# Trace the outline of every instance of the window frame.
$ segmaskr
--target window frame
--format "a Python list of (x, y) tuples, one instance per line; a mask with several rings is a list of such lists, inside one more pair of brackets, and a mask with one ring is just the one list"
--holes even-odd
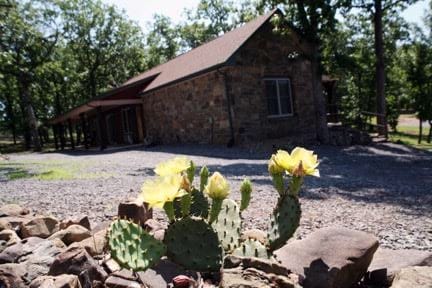
[[(291, 83), (291, 79), (287, 77), (267, 77), (263, 78), (263, 80), (265, 85), (265, 81), (276, 81), (277, 100), (278, 106), (278, 114), (271, 114), (267, 115), (267, 118), (276, 118), (289, 117), (294, 116), (293, 96)], [(279, 81), (286, 81), (288, 82), (289, 90), (289, 95), (291, 107), (291, 113), (285, 113), (283, 114), (281, 113), (282, 109), (280, 95)], [(266, 88), (264, 88), (266, 101), (268, 101), (268, 97), (267, 93)], [(270, 113), (269, 110), (268, 113)]]

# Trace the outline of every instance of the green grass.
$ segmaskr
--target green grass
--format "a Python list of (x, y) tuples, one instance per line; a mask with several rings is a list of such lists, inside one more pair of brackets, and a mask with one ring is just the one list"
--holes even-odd
[(423, 132), (422, 143), (418, 145), (418, 134), (419, 132), (418, 127), (412, 126), (397, 126), (397, 132), (389, 132), (389, 141), (393, 142), (406, 145), (414, 148), (423, 150), (432, 151), (432, 143), (426, 143), (427, 137), (427, 133), (430, 131), (428, 126), (424, 127)]
[(0, 162), (0, 176), (3, 175), (9, 180), (16, 180), (28, 178), (34, 178), (42, 181), (63, 180), (86, 179), (90, 179), (107, 178), (115, 175), (111, 173), (101, 172), (90, 172), (89, 169), (93, 165), (89, 162), (80, 160), (70, 161), (51, 159), (52, 160), (36, 161), (25, 161), (25, 160), (17, 162), (6, 161)]

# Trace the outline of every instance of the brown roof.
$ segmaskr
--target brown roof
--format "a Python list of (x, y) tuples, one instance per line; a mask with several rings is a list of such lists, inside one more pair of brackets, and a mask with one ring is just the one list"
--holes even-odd
[(141, 92), (147, 92), (167, 84), (210, 69), (225, 64), (234, 53), (260, 28), (263, 24), (267, 22), (274, 13), (279, 10), (275, 9), (270, 12), (257, 18), (250, 22), (198, 47), (178, 56), (167, 62), (151, 69), (143, 73), (128, 80), (124, 85), (127, 85), (145, 78), (156, 75), (156, 78)]
[[(250, 22), (198, 47), (178, 56), (171, 60), (155, 67), (145, 72), (130, 79), (118, 87), (110, 90), (87, 102), (72, 109), (64, 114), (49, 120), (49, 123), (53, 124), (65, 121), (67, 119), (79, 119), (79, 114), (95, 108), (97, 106), (102, 106), (100, 102), (119, 98), (132, 100), (138, 96), (139, 92), (134, 89), (137, 87), (144, 87), (139, 90), (143, 93), (160, 87), (168, 84), (197, 74), (224, 65), (237, 50), (264, 24), (269, 20), (272, 15), (280, 10), (275, 9), (270, 12), (257, 18)], [(135, 91), (136, 94), (130, 95), (129, 91)], [(113, 104), (116, 100), (112, 100), (107, 104)]]

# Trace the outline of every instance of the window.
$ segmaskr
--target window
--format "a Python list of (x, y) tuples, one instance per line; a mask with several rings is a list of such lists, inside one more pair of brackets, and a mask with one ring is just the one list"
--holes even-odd
[(288, 116), (293, 115), (293, 108), (291, 90), (290, 80), (286, 78), (270, 78), (265, 80), (265, 89), (267, 98), (267, 102), (269, 117)]

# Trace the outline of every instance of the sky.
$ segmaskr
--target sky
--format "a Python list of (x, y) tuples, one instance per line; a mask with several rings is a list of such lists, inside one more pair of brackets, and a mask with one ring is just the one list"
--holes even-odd
[[(196, 7), (200, 0), (102, 0), (106, 3), (113, 4), (122, 9), (124, 9), (129, 18), (138, 22), (145, 32), (146, 30), (146, 24), (152, 20), (152, 16), (157, 13), (169, 16), (176, 24), (182, 20), (182, 13), (185, 8), (192, 8)], [(422, 25), (422, 18), (428, 6), (428, 0), (421, 0), (407, 9), (402, 13), (403, 17), (409, 22), (413, 22)]]

